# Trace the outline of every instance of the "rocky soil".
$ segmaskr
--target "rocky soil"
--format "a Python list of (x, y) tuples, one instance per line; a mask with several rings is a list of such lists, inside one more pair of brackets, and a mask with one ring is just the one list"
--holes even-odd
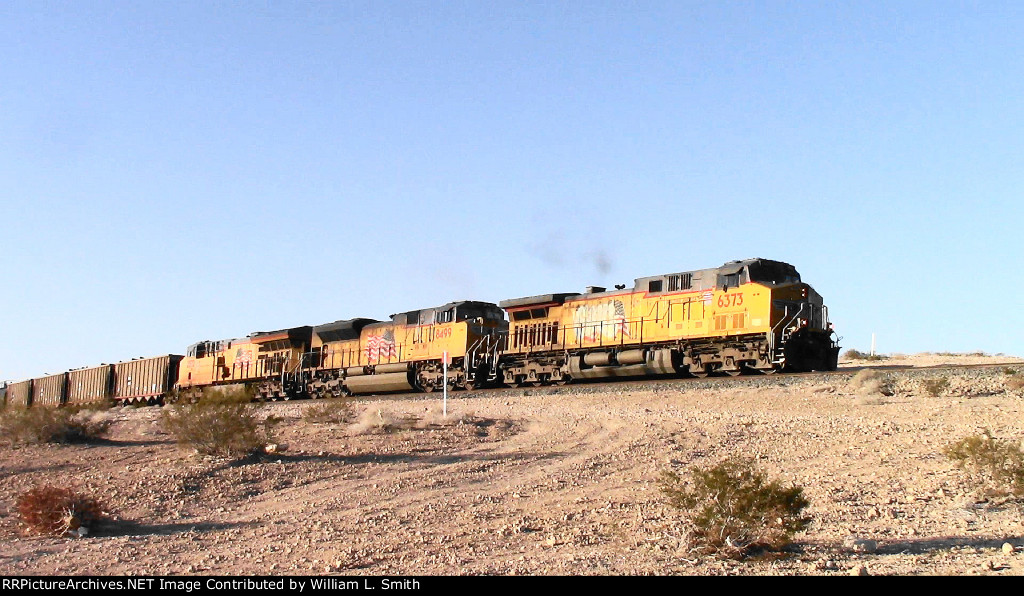
[[(997, 438), (1024, 440), (1024, 389), (1011, 380), (1024, 378), (1021, 359), (997, 358), (1010, 364), (984, 368), (900, 370), (887, 361), (849, 362), (839, 374), (594, 385), (452, 394), (447, 419), (440, 414), (441, 396), (359, 401), (356, 419), (346, 423), (312, 423), (302, 413), (319, 402), (276, 402), (264, 410), (284, 419), (276, 431), (284, 450), (238, 464), (200, 456), (179, 447), (159, 426), (160, 408), (115, 409), (104, 414), (114, 419), (110, 440), (89, 445), (0, 447), (0, 575), (255, 574), (756, 574), (779, 575), (808, 574), (1024, 574), (1024, 508), (988, 498), (941, 451), (951, 441), (988, 430)], [(686, 548), (686, 519), (666, 504), (657, 482), (660, 472), (709, 465), (734, 454), (752, 457), (766, 474), (804, 487), (813, 521), (783, 556), (738, 562), (698, 556)], [(17, 495), (42, 482), (74, 487), (103, 501), (113, 518), (82, 539), (26, 536), (14, 510)]]

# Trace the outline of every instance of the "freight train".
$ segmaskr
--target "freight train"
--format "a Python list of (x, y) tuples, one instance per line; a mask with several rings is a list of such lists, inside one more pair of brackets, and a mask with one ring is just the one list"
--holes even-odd
[(208, 387), (245, 387), (258, 399), (268, 400), (410, 391), (430, 392), (445, 387), (467, 390), (491, 386), (535, 386), (614, 377), (693, 376), (836, 370), (840, 347), (822, 298), (788, 263), (758, 258), (729, 262), (719, 267), (638, 278), (631, 287), (588, 287), (584, 293), (554, 293), (504, 300), (498, 304), (465, 300), (392, 315), (389, 321), (359, 318), (252, 334), (243, 338), (196, 342), (182, 356), (171, 354), (66, 372), (7, 385), (6, 402), (15, 405), (80, 403), (108, 398), (121, 403), (155, 403), (185, 397), (196, 400)]

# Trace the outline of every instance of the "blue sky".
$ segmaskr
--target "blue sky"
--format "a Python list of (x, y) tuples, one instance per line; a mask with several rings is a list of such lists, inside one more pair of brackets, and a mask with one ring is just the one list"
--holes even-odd
[(0, 379), (18, 379), (104, 362), (183, 351), (192, 342), (360, 316), (376, 317), (464, 298), (488, 301), (633, 281), (636, 277), (717, 266), (729, 260), (758, 256), (791, 262), (824, 297), (845, 347), (867, 349), (875, 332), (880, 352), (983, 351), (1023, 355), (1019, 223), (1024, 215), (1024, 6), (1018, 2), (243, 2), (13, 2), (0, 4), (0, 239), (4, 290), (0, 295)]

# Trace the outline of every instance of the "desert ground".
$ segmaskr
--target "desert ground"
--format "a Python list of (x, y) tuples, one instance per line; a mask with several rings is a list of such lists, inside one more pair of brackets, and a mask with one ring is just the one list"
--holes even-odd
[[(452, 393), (445, 418), (439, 393), (409, 399), (375, 398), (358, 400), (350, 422), (312, 423), (302, 413), (319, 402), (278, 402), (263, 408), (279, 418), (277, 452), (235, 463), (182, 449), (160, 427), (160, 407), (116, 408), (100, 414), (112, 418), (110, 439), (86, 445), (0, 446), (0, 575), (498, 574), (801, 575), (1024, 575), (1024, 510), (1017, 504), (987, 497), (941, 450), (953, 441), (987, 430), (997, 438), (1024, 440), (1024, 392), (1008, 380), (1024, 376), (1024, 359), (1002, 357), (934, 355), (843, 362), (839, 374), (680, 380)], [(686, 472), (737, 455), (751, 457), (767, 476), (803, 486), (812, 522), (780, 556), (737, 561), (696, 554), (686, 545), (686, 517), (668, 505), (657, 481), (662, 471)], [(17, 496), (37, 484), (69, 485), (102, 501), (111, 518), (82, 539), (27, 536), (14, 508)], [(946, 378), (938, 395), (927, 389), (926, 380)], [(1000, 365), (952, 369), (931, 367), (951, 363)], [(854, 375), (865, 367), (876, 371), (873, 382)]]

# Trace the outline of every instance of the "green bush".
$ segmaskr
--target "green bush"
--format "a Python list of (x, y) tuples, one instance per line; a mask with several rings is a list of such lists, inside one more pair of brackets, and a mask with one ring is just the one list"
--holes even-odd
[(94, 410), (79, 408), (25, 407), (12, 407), (0, 410), (0, 436), (4, 441), (13, 445), (51, 443), (76, 443), (93, 441), (106, 436), (109, 430), (110, 422)]
[(778, 550), (789, 543), (793, 534), (805, 528), (811, 519), (802, 516), (801, 512), (809, 504), (803, 495), (803, 488), (798, 486), (785, 488), (776, 481), (768, 482), (764, 476), (756, 471), (752, 461), (747, 459), (730, 458), (709, 469), (691, 468), (691, 480), (687, 482), (673, 472), (664, 471), (660, 482), (661, 488), (668, 498), (670, 505), (685, 512), (690, 523), (689, 539), (690, 547), (699, 552), (740, 559), (757, 552)]
[(1024, 497), (1024, 455), (1018, 442), (996, 439), (986, 430), (982, 434), (968, 437), (947, 446), (943, 453), (971, 475), (973, 480), (988, 494), (998, 496)]
[(269, 417), (261, 419), (258, 406), (246, 403), (209, 401), (201, 401), (195, 404), (169, 406), (164, 410), (161, 421), (164, 429), (174, 436), (180, 445), (193, 448), (201, 454), (233, 458), (242, 458), (255, 454), (272, 442), (272, 431), (279, 419)]

